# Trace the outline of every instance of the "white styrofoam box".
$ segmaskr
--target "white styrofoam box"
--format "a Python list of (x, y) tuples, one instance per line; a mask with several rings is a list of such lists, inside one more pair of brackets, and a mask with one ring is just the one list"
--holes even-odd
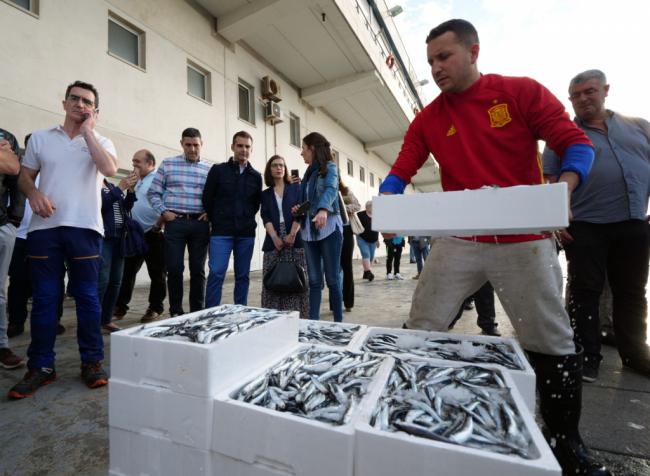
[[(210, 344), (201, 344), (183, 341), (140, 336), (135, 334), (143, 327), (130, 328), (111, 334), (111, 377), (126, 382), (162, 387), (179, 393), (207, 397), (215, 395), (267, 362), (284, 354), (298, 343), (298, 326), (299, 314), (295, 312), (288, 312), (276, 319)], [(165, 324), (178, 322), (205, 312), (205, 310), (163, 321), (155, 322), (145, 327), (155, 327)]]
[(132, 432), (109, 426), (110, 457), (110, 474), (129, 476), (176, 476), (180, 475), (207, 476), (213, 474), (211, 460), (212, 456), (209, 451), (182, 445), (155, 434)]
[[(534, 415), (536, 399), (536, 382), (535, 373), (516, 339), (490, 336), (459, 334), (454, 333), (426, 331), (410, 329), (401, 329), (374, 327), (368, 327), (363, 340), (359, 345), (359, 350), (362, 350), (365, 343), (372, 336), (383, 333), (389, 333), (399, 336), (397, 343), (398, 347), (406, 348), (411, 347), (421, 342), (425, 339), (457, 339), (461, 341), (491, 343), (501, 343), (508, 344), (516, 354), (520, 363), (523, 368), (520, 370), (507, 368), (501, 365), (489, 363), (489, 365), (497, 367), (510, 375), (514, 383), (529, 409)], [(424, 358), (420, 354), (394, 353), (396, 357), (412, 355), (417, 358)]]
[(291, 474), (261, 463), (251, 464), (217, 453), (185, 446), (153, 434), (127, 431), (110, 426), (110, 463), (109, 476), (176, 476), (181, 475), (202, 476), (291, 476)]
[[(354, 463), (354, 424), (357, 419), (362, 418), (367, 420), (392, 367), (393, 359), (387, 356), (381, 364), (368, 388), (366, 393), (350, 416), (347, 424), (336, 426), (305, 418), (286, 412), (277, 411), (235, 400), (231, 396), (243, 386), (253, 379), (239, 384), (215, 399), (213, 438), (212, 451), (252, 465), (270, 468), (296, 476), (352, 476)], [(332, 349), (331, 347), (313, 346), (317, 348)]]
[(318, 341), (300, 342), (305, 343), (314, 344), (314, 345), (331, 347), (338, 350), (356, 350), (360, 345), (366, 332), (368, 326), (361, 324), (348, 323), (317, 320), (300, 320), (299, 325), (300, 330), (305, 329), (309, 326), (319, 326), (323, 327), (336, 326), (340, 326), (344, 328), (360, 327), (353, 335), (349, 343), (345, 346), (322, 343)]
[(174, 392), (168, 389), (146, 385), (137, 385), (111, 377), (109, 385), (109, 425), (114, 427), (133, 432), (145, 431), (151, 434), (156, 434), (177, 443), (205, 450), (210, 450), (212, 429), (213, 397), (200, 397)]
[[(561, 470), (534, 419), (534, 414), (529, 411), (518, 390), (512, 382), (511, 375), (499, 368), (489, 365), (479, 365), (499, 371), (508, 387), (516, 408), (530, 435), (538, 457), (533, 459), (528, 459), (418, 437), (402, 432), (381, 431), (370, 426), (370, 419), (357, 420), (355, 438), (355, 476), (385, 476), (408, 475), (451, 476), (465, 476), (475, 474), (490, 476), (561, 476)], [(474, 364), (436, 360), (434, 365), (456, 367)], [(409, 357), (409, 360), (429, 360)]]
[(373, 230), (384, 232), (397, 233), (401, 235), (460, 236), (516, 234), (534, 233), (568, 227), (568, 195), (566, 183), (540, 185), (526, 185), (500, 188), (494, 187), (463, 191), (422, 193), (403, 195), (382, 195), (373, 198), (373, 213), (372, 222)]

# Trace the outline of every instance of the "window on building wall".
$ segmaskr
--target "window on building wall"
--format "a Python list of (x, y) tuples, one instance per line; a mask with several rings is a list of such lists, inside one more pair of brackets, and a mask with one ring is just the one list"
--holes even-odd
[(352, 160), (348, 158), (347, 161), (347, 172), (348, 176), (353, 177), (354, 175), (354, 165)]
[(137, 67), (145, 69), (145, 33), (135, 26), (109, 12), (108, 27), (108, 50), (110, 54), (119, 58)]
[(359, 167), (359, 178), (361, 182), (365, 182), (365, 170), (363, 167)]
[(369, 185), (372, 187), (376, 186), (375, 185), (375, 177), (374, 173), (370, 173), (369, 176)]
[(187, 92), (192, 96), (210, 103), (211, 101), (211, 76), (209, 72), (192, 62), (188, 61), (187, 66)]
[(290, 144), (299, 147), (301, 146), (300, 127), (300, 118), (296, 115), (290, 112)]
[(30, 13), (35, 16), (38, 16), (39, 12), (39, 0), (1, 0), (24, 11)]
[(335, 149), (332, 148), (331, 150), (333, 158), (334, 163), (337, 165), (338, 168), (339, 164), (339, 152)]
[(254, 87), (239, 78), (238, 92), (239, 96), (239, 118), (254, 125), (255, 123), (254, 94)]

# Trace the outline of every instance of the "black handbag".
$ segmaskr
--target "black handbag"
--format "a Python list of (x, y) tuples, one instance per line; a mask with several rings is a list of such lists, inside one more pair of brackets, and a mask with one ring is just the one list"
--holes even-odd
[(143, 255), (147, 252), (147, 246), (144, 237), (144, 232), (140, 224), (130, 216), (130, 213), (124, 215), (124, 228), (123, 251), (123, 257), (131, 257)]
[(279, 257), (274, 266), (264, 275), (263, 282), (265, 288), (272, 292), (284, 294), (298, 294), (307, 291), (307, 278), (305, 270), (302, 266), (295, 261), (292, 248), (291, 256), (289, 260), (283, 260)]

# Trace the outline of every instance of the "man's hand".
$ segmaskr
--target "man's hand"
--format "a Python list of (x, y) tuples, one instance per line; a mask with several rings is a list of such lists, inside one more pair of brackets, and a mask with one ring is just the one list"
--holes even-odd
[(174, 213), (168, 210), (167, 210), (163, 212), (162, 217), (165, 222), (167, 222), (175, 220), (177, 217), (178, 216)]
[(572, 243), (574, 240), (570, 233), (566, 230), (558, 230), (553, 233), (562, 246), (563, 248)]
[(132, 171), (129, 175), (121, 179), (118, 185), (119, 188), (123, 191), (129, 190), (133, 190), (133, 188), (137, 182), (138, 178), (136, 174)]
[(323, 229), (326, 225), (328, 212), (324, 209), (320, 209), (317, 213), (312, 220), (315, 224), (316, 229), (319, 230)]
[(80, 132), (85, 135), (89, 133), (92, 133), (96, 125), (98, 111), (94, 110), (86, 114), (86, 118), (80, 127)]
[(54, 203), (46, 196), (39, 191), (35, 189), (28, 197), (30, 206), (35, 214), (43, 218), (47, 218), (53, 215), (56, 208)]

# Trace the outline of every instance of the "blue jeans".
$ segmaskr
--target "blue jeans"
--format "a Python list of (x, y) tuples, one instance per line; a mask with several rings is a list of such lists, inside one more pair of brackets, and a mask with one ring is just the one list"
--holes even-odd
[(234, 255), (234, 268), (235, 276), (234, 299), (235, 304), (247, 305), (250, 266), (255, 242), (255, 237), (211, 236), (209, 247), (209, 271), (206, 296), (206, 308), (217, 306), (221, 303), (222, 293), (222, 288), (229, 262), (231, 251)]
[(375, 253), (376, 247), (376, 242), (368, 242), (361, 238), (362, 237), (357, 236), (357, 244), (360, 251), (363, 259), (373, 261)]
[(177, 218), (165, 224), (165, 244), (164, 249), (169, 301), (169, 311), (171, 315), (184, 314), (183, 305), (183, 280), (185, 247), (187, 246), (190, 275), (190, 289), (189, 296), (190, 312), (202, 310), (205, 306), (205, 264), (209, 241), (209, 222), (185, 218)]
[(102, 254), (102, 262), (99, 273), (98, 290), (98, 294), (101, 305), (101, 321), (102, 325), (106, 325), (111, 322), (115, 305), (120, 289), (124, 268), (124, 258), (121, 253), (121, 238), (110, 238), (103, 241)]
[(101, 313), (98, 295), (98, 279), (102, 242), (102, 236), (94, 230), (72, 227), (58, 227), (50, 229), (33, 231), (28, 234), (27, 244), (32, 278), (33, 300), (31, 316), (31, 342), (27, 352), (29, 368), (54, 367), (55, 354), (54, 349), (58, 319), (57, 309), (64, 291), (61, 279), (64, 269), (64, 260), (67, 259), (70, 290), (75, 300), (78, 326), (77, 337), (82, 363), (90, 363), (100, 361), (104, 359), (100, 320)]
[(340, 258), (342, 246), (342, 234), (338, 229), (322, 240), (314, 241), (305, 241), (305, 253), (307, 259), (310, 295), (310, 319), (319, 320), (323, 281), (323, 269), (324, 267), (325, 278), (329, 291), (330, 299), (335, 321), (340, 323), (343, 319), (342, 310), (342, 295), (340, 273)]
[(415, 257), (417, 269), (417, 274), (421, 273), (423, 267), (423, 263), (426, 259), (429, 253), (429, 246), (423, 247), (425, 248), (420, 248), (418, 242), (413, 242), (410, 247)]

